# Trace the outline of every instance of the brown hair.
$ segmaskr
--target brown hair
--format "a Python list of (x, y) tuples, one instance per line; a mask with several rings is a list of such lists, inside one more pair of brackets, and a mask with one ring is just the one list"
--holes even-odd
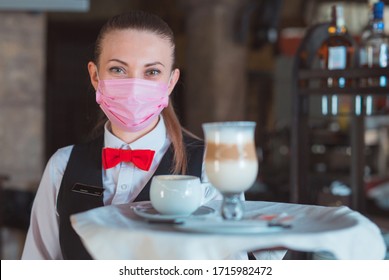
[[(102, 42), (106, 34), (112, 31), (116, 30), (131, 29), (151, 32), (170, 42), (172, 49), (172, 55), (173, 65), (174, 67), (175, 50), (174, 35), (167, 23), (157, 16), (143, 11), (131, 11), (113, 17), (107, 21), (100, 31), (95, 44), (95, 62), (98, 66), (101, 53)], [(187, 167), (187, 158), (186, 151), (183, 140), (183, 130), (172, 105), (172, 101), (169, 97), (169, 105), (162, 112), (168, 134), (172, 142), (174, 153), (174, 166), (172, 172), (176, 174), (179, 173), (185, 174)], [(97, 126), (101, 126), (104, 122), (100, 119)]]

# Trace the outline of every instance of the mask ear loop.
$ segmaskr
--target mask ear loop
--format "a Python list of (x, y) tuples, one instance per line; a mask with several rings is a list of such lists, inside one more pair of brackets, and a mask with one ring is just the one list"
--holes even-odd
[(101, 79), (100, 81), (97, 65), (96, 67), (96, 63), (95, 65), (96, 73), (98, 81), (97, 89), (96, 90), (96, 100), (99, 105), (101, 103), (99, 103), (101, 100), (101, 95), (102, 93), (100, 87)]
[(101, 91), (100, 85), (101, 87), (101, 82), (102, 80), (100, 79), (98, 69), (96, 63), (95, 66), (96, 72), (98, 83), (96, 92), (96, 94), (99, 89)]
[(95, 67), (98, 81), (99, 83), (100, 81), (98, 69), (95, 63)]
[(167, 84), (169, 88), (170, 86), (170, 84), (173, 77), (174, 71), (175, 70), (172, 70), (170, 75), (169, 78), (168, 83)]

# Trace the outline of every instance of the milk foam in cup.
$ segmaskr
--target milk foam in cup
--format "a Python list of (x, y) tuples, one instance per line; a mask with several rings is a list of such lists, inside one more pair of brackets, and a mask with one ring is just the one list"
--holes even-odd
[(183, 216), (191, 214), (199, 208), (201, 204), (203, 194), (200, 180), (197, 176), (181, 175), (157, 175), (152, 178), (150, 189), (150, 198), (152, 206), (160, 213), (166, 215), (181, 215)]

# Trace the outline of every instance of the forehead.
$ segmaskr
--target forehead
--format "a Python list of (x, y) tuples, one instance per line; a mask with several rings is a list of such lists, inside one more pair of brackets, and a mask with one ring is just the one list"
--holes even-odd
[(130, 62), (136, 60), (146, 60), (159, 61), (171, 64), (173, 59), (173, 47), (169, 40), (159, 35), (149, 31), (144, 31), (129, 29), (123, 30), (116, 30), (108, 32), (104, 37), (101, 43), (101, 51), (100, 62), (108, 61), (113, 58), (122, 59), (127, 62)]

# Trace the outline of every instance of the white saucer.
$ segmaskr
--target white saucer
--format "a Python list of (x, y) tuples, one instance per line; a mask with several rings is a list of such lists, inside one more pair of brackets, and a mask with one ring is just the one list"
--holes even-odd
[(133, 207), (133, 210), (135, 214), (139, 216), (148, 220), (161, 221), (169, 221), (174, 220), (191, 218), (207, 216), (216, 213), (215, 209), (205, 206), (200, 206), (195, 212), (190, 215), (165, 215), (161, 214), (154, 209), (150, 202), (147, 203), (139, 204)]
[(282, 231), (286, 229), (276, 226), (269, 226), (268, 221), (249, 221), (245, 220), (237, 221), (213, 220), (187, 220), (182, 224), (174, 225), (177, 229), (185, 231), (201, 233), (209, 233), (232, 234), (249, 234), (268, 233), (272, 233)]

